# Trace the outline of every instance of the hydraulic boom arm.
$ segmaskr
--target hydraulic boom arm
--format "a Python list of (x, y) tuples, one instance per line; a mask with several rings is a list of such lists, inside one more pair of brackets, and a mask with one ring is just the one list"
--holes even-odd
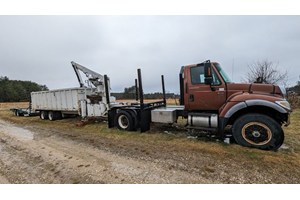
[(79, 70), (83, 72), (91, 83), (96, 87), (104, 85), (103, 84), (104, 80), (104, 76), (93, 71), (73, 61), (71, 63), (78, 79), (80, 86), (80, 87), (84, 87), (84, 84), (79, 72)]

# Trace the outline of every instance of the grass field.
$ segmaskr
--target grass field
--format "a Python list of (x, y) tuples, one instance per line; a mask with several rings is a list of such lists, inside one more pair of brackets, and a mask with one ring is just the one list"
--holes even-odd
[(9, 110), (11, 108), (26, 108), (30, 105), (29, 104), (28, 102), (12, 102), (10, 103), (0, 103), (0, 110)]
[[(59, 127), (66, 128), (74, 127), (79, 120), (69, 119), (58, 121), (53, 122), (40, 120), (39, 117), (16, 117), (8, 110), (11, 108), (25, 108), (29, 106), (27, 102), (16, 103), (18, 102), (14, 102), (12, 103), (0, 103), (0, 118), (11, 121), (16, 123), (25, 124), (35, 123), (42, 124), (46, 126), (52, 126), (55, 122), (55, 126), (59, 125)], [(284, 127), (285, 137), (285, 141), (284, 143), (286, 148), (280, 150), (278, 154), (287, 155), (291, 155), (295, 156), (299, 154), (300, 157), (300, 109), (294, 109), (291, 115), (291, 123), (288, 127)], [(107, 134), (114, 133), (118, 135), (126, 137), (127, 133), (125, 132), (114, 129), (108, 129), (106, 123), (92, 123), (82, 127), (87, 131), (93, 131), (97, 132), (101, 131), (103, 134)], [(162, 135), (167, 135), (168, 141), (170, 134), (165, 134), (166, 131), (170, 132), (174, 131), (173, 138), (181, 138), (182, 134), (176, 135), (177, 131), (165, 125), (160, 126), (154, 126), (150, 132), (149, 137), (153, 137), (153, 134), (159, 134), (159, 138)], [(260, 154), (262, 152), (267, 152), (253, 149), (243, 148), (247, 151)], [(173, 103), (174, 99), (168, 100), (169, 105)], [(133, 134), (137, 137), (141, 137), (138, 133), (137, 135)], [(220, 149), (223, 149), (223, 145), (221, 145)], [(234, 148), (235, 144), (231, 146)], [(184, 137), (183, 140), (187, 140)], [(228, 149), (228, 147), (225, 148)]]
[[(141, 143), (150, 148), (162, 147), (187, 152), (200, 152), (215, 159), (227, 161), (230, 160), (237, 165), (254, 166), (264, 169), (270, 170), (275, 175), (279, 173), (287, 174), (293, 174), (293, 178), (298, 177), (300, 183), (300, 113), (300, 109), (295, 109), (291, 115), (291, 123), (289, 127), (284, 127), (285, 137), (284, 147), (275, 152), (273, 151), (264, 151), (256, 149), (247, 148), (234, 144), (226, 144), (220, 141), (212, 140), (208, 140), (204, 138), (197, 139), (193, 139), (186, 137), (184, 129), (178, 130), (173, 127), (163, 126), (155, 126), (148, 132), (144, 134), (120, 131), (116, 129), (107, 129), (107, 122), (100, 122), (94, 121), (84, 126), (77, 126), (80, 119), (67, 119), (56, 121), (40, 120), (39, 117), (15, 117), (9, 110), (9, 108), (16, 107), (26, 107), (24, 103), (0, 103), (0, 118), (22, 126), (38, 125), (48, 128), (53, 128), (61, 131), (66, 130), (82, 135), (86, 134), (104, 137), (119, 141), (129, 141), (133, 143)], [(281, 181), (275, 181), (279, 183)]]

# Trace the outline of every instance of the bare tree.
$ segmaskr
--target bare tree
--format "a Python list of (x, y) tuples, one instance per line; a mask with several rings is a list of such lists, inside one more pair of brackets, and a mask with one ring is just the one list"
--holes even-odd
[(287, 71), (283, 72), (279, 70), (278, 69), (278, 64), (274, 64), (273, 62), (266, 60), (262, 60), (264, 61), (258, 61), (252, 64), (253, 65), (248, 65), (249, 71), (246, 76), (247, 81), (250, 82), (262, 83), (271, 84), (282, 84), (286, 85), (288, 77)]

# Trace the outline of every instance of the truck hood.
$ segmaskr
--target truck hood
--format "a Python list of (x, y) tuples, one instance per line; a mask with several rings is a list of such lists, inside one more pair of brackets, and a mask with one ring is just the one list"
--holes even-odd
[(245, 92), (261, 94), (274, 95), (278, 95), (282, 97), (284, 97), (284, 96), (279, 86), (271, 84), (267, 84), (247, 83), (230, 83), (226, 85), (230, 96), (235, 93), (238, 92)]

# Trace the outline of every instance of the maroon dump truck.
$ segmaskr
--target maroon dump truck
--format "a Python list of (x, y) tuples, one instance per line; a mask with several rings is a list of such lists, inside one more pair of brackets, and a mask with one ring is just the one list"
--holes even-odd
[(283, 144), (284, 138), (283, 125), (289, 125), (289, 115), (291, 111), (290, 105), (285, 98), (286, 92), (284, 88), (276, 85), (251, 83), (252, 84), (236, 83), (231, 82), (219, 63), (207, 61), (198, 64), (183, 66), (180, 71), (179, 77), (180, 89), (180, 105), (176, 106), (166, 106), (164, 79), (162, 75), (162, 89), (164, 97), (161, 101), (146, 103), (144, 102), (141, 71), (142, 70), (138, 69), (138, 78), (136, 81), (137, 95), (137, 103), (123, 105), (121, 104), (110, 104), (108, 115), (109, 128), (116, 127), (122, 130), (133, 131), (139, 130), (142, 132), (148, 131), (152, 123), (166, 123), (171, 124), (176, 123), (179, 116), (187, 119), (187, 128), (189, 132), (198, 132), (212, 134), (220, 138), (226, 137), (225, 131), (225, 127), (229, 127), (232, 135), (236, 142), (243, 146), (252, 147), (267, 150), (276, 150)]

